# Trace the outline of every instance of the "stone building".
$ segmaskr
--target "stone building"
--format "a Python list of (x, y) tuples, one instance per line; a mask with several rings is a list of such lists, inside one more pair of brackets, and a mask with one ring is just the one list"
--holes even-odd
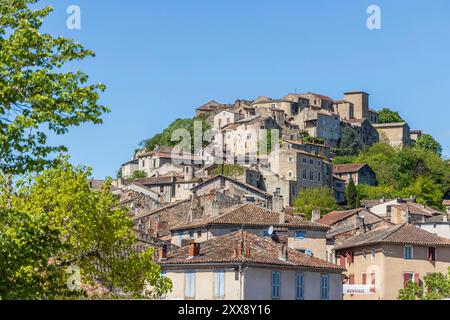
[(333, 174), (345, 180), (347, 185), (350, 181), (351, 177), (356, 185), (364, 184), (374, 186), (376, 185), (376, 175), (374, 171), (366, 164), (339, 164), (333, 166)]
[(374, 127), (369, 120), (365, 118), (366, 119), (351, 119), (342, 121), (342, 125), (347, 125), (352, 127), (356, 129), (359, 135), (360, 139), (363, 144), (367, 146), (371, 146), (379, 141), (380, 139), (378, 131)]
[(401, 123), (393, 123), (373, 124), (374, 128), (378, 131), (380, 140), (389, 144), (394, 147), (402, 147), (411, 145), (410, 134), (410, 130), (409, 125), (405, 122)]
[[(184, 246), (190, 241), (203, 242), (232, 232), (241, 229), (259, 236), (271, 238), (274, 241), (283, 243), (289, 247), (296, 250), (322, 259), (326, 259), (325, 249), (326, 243), (326, 233), (329, 228), (328, 226), (306, 220), (300, 216), (287, 214), (283, 211), (274, 211), (248, 204), (239, 204), (220, 210), (219, 209), (210, 211), (212, 215), (202, 219), (193, 220), (189, 223), (171, 228), (172, 239), (172, 243), (179, 246)], [(272, 234), (267, 230), (272, 227)]]
[(172, 290), (164, 299), (210, 300), (342, 300), (342, 268), (318, 258), (304, 254), (281, 244), (246, 231), (237, 231), (202, 243), (191, 243), (187, 246), (170, 252), (161, 249), (159, 263), (164, 274), (173, 282)]
[(344, 300), (396, 300), (399, 290), (404, 288), (409, 281), (414, 282), (420, 285), (427, 274), (436, 272), (447, 273), (450, 266), (450, 239), (442, 238), (408, 223), (396, 225), (384, 225), (350, 238), (335, 247), (335, 253), (340, 266), (346, 269), (346, 274), (348, 281), (344, 286)]

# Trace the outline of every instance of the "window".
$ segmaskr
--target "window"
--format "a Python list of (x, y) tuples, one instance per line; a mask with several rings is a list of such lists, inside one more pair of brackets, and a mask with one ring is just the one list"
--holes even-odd
[(189, 237), (191, 240), (194, 239), (194, 232), (192, 231), (189, 232)]
[(305, 232), (303, 231), (295, 231), (295, 239), (304, 239), (305, 237)]
[(303, 170), (303, 178), (306, 179), (307, 177), (307, 171), (305, 170)]
[(322, 174), (318, 173), (318, 180), (320, 183), (321, 179), (321, 175)]
[(420, 285), (420, 276), (418, 273), (410, 272), (405, 272), (403, 275), (403, 276), (404, 285), (405, 289), (408, 283), (409, 282), (413, 282), (417, 284), (418, 285)]
[(289, 177), (292, 177), (292, 172), (290, 172), (288, 173)]
[(303, 273), (296, 273), (296, 299), (299, 300), (303, 300), (304, 298), (304, 277)]
[(355, 283), (355, 275), (353, 274), (349, 274), (349, 280), (348, 280), (350, 285), (356, 284)]
[(309, 162), (310, 164), (314, 164), (314, 160), (312, 159), (310, 159)]
[(436, 261), (436, 248), (432, 247), (428, 247), (428, 249), (427, 256), (429, 261)]
[(306, 164), (307, 160), (304, 156), (303, 161), (304, 164), (305, 162)]
[(214, 272), (214, 297), (217, 298), (224, 298), (224, 289), (225, 275), (225, 271), (223, 270), (218, 270)]
[(292, 156), (289, 156), (288, 160), (289, 158), (289, 160), (287, 161), (292, 162)]
[(281, 273), (278, 271), (274, 271), (276, 272), (272, 272), (272, 299), (280, 299), (281, 293), (280, 295), (281, 289)]
[(411, 246), (405, 246), (404, 249), (404, 259), (409, 260), (413, 259), (413, 247)]
[(329, 279), (327, 274), (323, 274), (322, 276), (321, 274), (320, 289), (320, 299), (323, 300), (328, 300), (329, 298)]
[(310, 171), (310, 180), (313, 181), (314, 179), (314, 172), (312, 171)]
[(198, 231), (197, 232), (197, 238), (200, 238), (202, 235), (202, 231), (200, 230)]
[(194, 271), (187, 271), (185, 275), (185, 298), (190, 299), (196, 298), (195, 297), (195, 285), (196, 275)]

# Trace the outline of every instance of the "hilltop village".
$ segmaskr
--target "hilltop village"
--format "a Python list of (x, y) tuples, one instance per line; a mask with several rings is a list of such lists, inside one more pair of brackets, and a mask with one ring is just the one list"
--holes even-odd
[[(173, 288), (166, 299), (395, 299), (399, 291), (409, 282), (420, 283), (428, 272), (446, 272), (450, 264), (450, 225), (445, 212), (418, 203), (414, 196), (406, 198), (363, 200), (359, 207), (346, 210), (336, 210), (324, 215), (318, 210), (313, 210), (310, 218), (294, 209), (294, 200), (302, 190), (326, 186), (332, 190), (337, 204), (345, 205), (348, 184), (375, 186), (378, 180), (374, 171), (367, 163), (331, 164), (344, 132), (350, 128), (367, 147), (381, 141), (397, 148), (411, 146), (422, 134), (422, 130), (411, 130), (407, 122), (379, 123), (379, 115), (370, 104), (368, 92), (350, 91), (338, 100), (316, 93), (290, 94), (278, 100), (263, 96), (251, 101), (238, 99), (233, 105), (210, 101), (196, 109), (196, 117), (202, 119), (213, 131), (213, 142), (194, 153), (178, 152), (174, 146), (157, 145), (152, 149), (143, 148), (121, 166), (120, 177), (113, 184), (113, 191), (129, 209), (138, 241), (143, 245), (155, 247), (155, 256), (166, 276), (172, 280)], [(276, 146), (271, 145), (267, 154), (260, 154), (261, 133), (276, 129), (279, 134)], [(91, 188), (98, 189), (104, 181), (91, 180)], [(450, 202), (444, 201), (443, 205), (450, 209)]]

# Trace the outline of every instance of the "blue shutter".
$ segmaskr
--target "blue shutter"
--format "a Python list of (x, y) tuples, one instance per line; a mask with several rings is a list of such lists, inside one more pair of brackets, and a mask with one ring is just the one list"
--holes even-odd
[(296, 299), (299, 300), (305, 299), (304, 298), (304, 277), (303, 273), (297, 273), (296, 276)]
[(328, 300), (329, 296), (329, 282), (328, 275), (321, 275), (321, 300)]
[(272, 297), (273, 299), (277, 299), (280, 298), (281, 284), (281, 277), (280, 272), (276, 271), (277, 272), (272, 272)]

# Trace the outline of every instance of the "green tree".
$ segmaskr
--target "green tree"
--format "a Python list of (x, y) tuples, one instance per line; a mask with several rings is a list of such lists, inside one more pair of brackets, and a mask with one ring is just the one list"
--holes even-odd
[(47, 144), (47, 133), (53, 133), (59, 135), (66, 133), (71, 126), (77, 126), (85, 122), (102, 123), (101, 115), (109, 111), (106, 107), (98, 105), (99, 93), (106, 88), (103, 84), (89, 84), (87, 75), (80, 71), (69, 71), (67, 64), (95, 55), (92, 51), (84, 49), (82, 45), (61, 37), (55, 37), (40, 30), (44, 19), (53, 10), (49, 7), (31, 10), (30, 6), (36, 4), (39, 0), (2, 0), (0, 6), (0, 171), (6, 174), (19, 174), (34, 170), (41, 170), (51, 163), (53, 154), (66, 150), (65, 146), (51, 146)]
[(408, 282), (405, 288), (400, 290), (398, 294), (398, 300), (439, 300), (446, 299), (450, 298), (450, 267), (447, 274), (445, 275), (441, 273), (431, 273), (424, 276), (424, 285), (420, 286), (413, 282)]
[(338, 207), (334, 193), (332, 189), (328, 187), (321, 187), (319, 188), (308, 188), (304, 190), (300, 191), (294, 201), (294, 207), (296, 212), (300, 212), (304, 213), (306, 218), (310, 220), (313, 210), (320, 210), (322, 216), (334, 210), (338, 209)]
[(177, 119), (171, 123), (171, 124), (160, 133), (155, 134), (154, 136), (141, 142), (140, 146), (144, 148), (148, 151), (153, 151), (158, 145), (159, 147), (166, 146), (176, 146), (180, 141), (172, 141), (172, 137), (174, 132), (179, 129), (185, 129), (189, 132), (191, 139), (191, 151), (194, 151), (194, 135), (200, 133), (196, 133), (194, 129), (195, 127), (195, 122), (199, 122), (201, 125), (203, 136), (201, 137), (202, 141), (202, 146), (206, 146), (210, 143), (204, 138), (204, 134), (210, 129), (210, 127), (203, 118), (196, 117), (191, 119)]
[(417, 140), (415, 144), (415, 148), (418, 148), (424, 150), (433, 152), (439, 155), (443, 154), (442, 153), (442, 147), (440, 143), (434, 139), (431, 135), (427, 134), (422, 134)]
[(161, 275), (159, 266), (153, 260), (153, 249), (135, 252), (136, 240), (127, 208), (120, 206), (119, 199), (110, 192), (111, 180), (106, 181), (100, 192), (92, 191), (89, 185), (90, 170), (83, 167), (74, 167), (63, 159), (54, 167), (20, 182), (12, 200), (11, 209), (2, 210), (0, 225), (0, 275), (0, 298), (5, 299), (27, 298), (32, 299), (47, 299), (86, 295), (86, 290), (70, 291), (66, 285), (68, 279), (67, 266), (74, 265), (80, 268), (82, 285), (93, 286), (99, 282), (104, 288), (110, 289), (109, 296), (148, 297), (158, 297), (171, 288), (171, 282)]
[(356, 155), (363, 150), (364, 146), (360, 135), (357, 129), (349, 126), (345, 126), (342, 130), (339, 144), (338, 153), (341, 156), (349, 156)]
[(429, 177), (420, 176), (413, 184), (406, 188), (402, 192), (404, 197), (408, 197), (412, 196), (416, 197), (417, 202), (433, 207), (440, 209), (442, 209), (442, 201), (444, 193), (441, 190), (440, 186), (437, 184)]
[(347, 187), (346, 188), (346, 200), (347, 206), (351, 207), (352, 208), (356, 208), (357, 203), (358, 201), (358, 197), (356, 187), (354, 182), (352, 178), (351, 177)]
[(147, 173), (145, 171), (137, 170), (133, 172), (131, 179), (132, 180), (138, 179), (147, 178)]
[(393, 111), (388, 108), (384, 108), (379, 111), (378, 112), (378, 122), (381, 123), (395, 123), (404, 122), (404, 121), (401, 117), (398, 112)]

